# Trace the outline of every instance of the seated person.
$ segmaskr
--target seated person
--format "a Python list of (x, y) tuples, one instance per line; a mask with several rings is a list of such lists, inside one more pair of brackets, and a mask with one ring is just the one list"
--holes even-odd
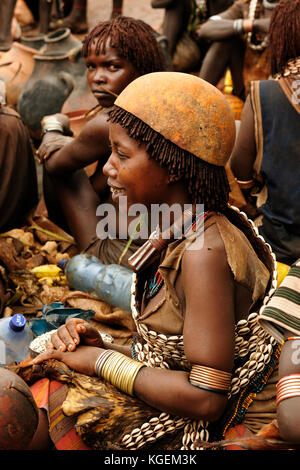
[(18, 113), (1, 102), (5, 103), (5, 92), (0, 90), (0, 233), (14, 228), (21, 227), (25, 222), (27, 217), (34, 209), (38, 202), (38, 188), (35, 162), (32, 147), (28, 133)]
[[(84, 206), (84, 194), (80, 203), (74, 187), (74, 193), (66, 195), (63, 190), (67, 180), (75, 171), (80, 178), (80, 170), (92, 163), (97, 162), (97, 167), (90, 179), (96, 198), (100, 197), (101, 202), (113, 203), (102, 169), (110, 154), (108, 114), (116, 98), (129, 82), (141, 75), (165, 69), (164, 58), (151, 27), (141, 20), (118, 16), (111, 20), (99, 23), (87, 36), (83, 45), (83, 52), (87, 68), (87, 77), (91, 90), (99, 103), (98, 112), (84, 127), (76, 139), (65, 135), (69, 132), (67, 115), (58, 114), (44, 119), (43, 129), (45, 133), (38, 153), (44, 164), (44, 195), (50, 219), (66, 230), (70, 230), (81, 250), (86, 250), (96, 256), (105, 264), (117, 263), (127, 243), (127, 237), (123, 240), (97, 240), (95, 228), (100, 219), (96, 215), (96, 211), (91, 211), (88, 225), (81, 223), (81, 212)], [(128, 255), (136, 248), (133, 242), (124, 258), (125, 263)], [(60, 178), (59, 188), (51, 182), (52, 177)]]
[[(202, 63), (199, 76), (204, 79), (215, 85), (219, 82), (227, 68), (230, 67), (234, 88), (232, 93), (244, 100), (247, 93), (247, 88), (244, 82), (243, 72), (245, 49), (246, 44), (255, 49), (255, 51), (262, 52), (266, 48), (268, 43), (266, 34), (269, 28), (270, 16), (277, 2), (273, 0), (266, 2), (262, 0), (247, 2), (243, 0), (235, 0), (232, 6), (220, 14), (211, 16), (206, 23), (202, 24), (196, 31), (196, 34), (200, 40), (212, 41), (211, 45)], [(247, 32), (247, 44), (244, 40), (243, 34)], [(257, 4), (255, 11), (253, 11), (253, 5)]]
[[(116, 203), (126, 194), (129, 207), (136, 203), (145, 204), (151, 220), (157, 216), (155, 209), (158, 204), (170, 208), (176, 203), (179, 207), (179, 216), (170, 214), (170, 220), (159, 217), (156, 233), (131, 257), (130, 262), (134, 270), (132, 290), (132, 314), (137, 326), (137, 335), (130, 348), (103, 342), (98, 332), (89, 324), (79, 319), (72, 319), (52, 334), (50, 348), (27, 364), (48, 371), (47, 376), (55, 379), (42, 378), (32, 385), (31, 390), (38, 402), (41, 416), (50, 418), (50, 425), (40, 428), (29, 448), (40, 448), (38, 438), (49, 436), (57, 449), (79, 448), (110, 449), (193, 449), (196, 442), (214, 440), (239, 423), (246, 433), (265, 424), (264, 415), (256, 411), (254, 420), (247, 422), (247, 413), (275, 369), (278, 352), (272, 338), (257, 324), (257, 312), (274, 279), (274, 263), (270, 250), (245, 217), (228, 205), (229, 189), (225, 167), (231, 153), (235, 138), (235, 124), (226, 99), (215, 87), (193, 75), (173, 72), (161, 72), (141, 76), (128, 85), (118, 97), (110, 114), (110, 138), (112, 153), (103, 168)], [(99, 203), (91, 186), (85, 200), (85, 207), (94, 211)], [(276, 414), (275, 401), (270, 400), (269, 420)], [(82, 225), (88, 222), (88, 213), (82, 213)], [(76, 181), (86, 187), (87, 177)]]
[(205, 22), (209, 16), (218, 14), (226, 9), (232, 4), (232, 0), (208, 0), (203, 2), (194, 0), (152, 0), (151, 3), (152, 8), (165, 8), (162, 30), (162, 34), (168, 39), (168, 50), (172, 61), (174, 70), (185, 72), (197, 70), (206, 52), (208, 46), (205, 41), (198, 41), (195, 32), (199, 26)]
[(300, 444), (300, 415), (299, 411), (300, 393), (300, 361), (299, 357), (300, 347), (300, 259), (298, 259), (292, 266), (281, 284), (267, 303), (262, 309), (260, 313), (260, 323), (278, 342), (283, 347), (280, 356), (277, 389), (277, 424), (281, 438), (288, 442)]
[(271, 246), (279, 262), (289, 266), (300, 257), (300, 205), (299, 188), (300, 172), (299, 157), (300, 135), (300, 107), (295, 84), (299, 83), (300, 77), (299, 65), (300, 47), (300, 33), (299, 27), (300, 5), (297, 0), (287, 2), (281, 0), (271, 16), (270, 30), (270, 55), (272, 74), (276, 79), (252, 82), (249, 96), (245, 103), (239, 132), (230, 162), (230, 166), (247, 198), (254, 191), (257, 195), (258, 216), (256, 223), (261, 234)]

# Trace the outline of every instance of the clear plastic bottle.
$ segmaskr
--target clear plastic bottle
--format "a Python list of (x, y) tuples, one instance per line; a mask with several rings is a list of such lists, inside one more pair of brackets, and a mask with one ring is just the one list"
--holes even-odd
[(130, 312), (131, 310), (131, 288), (133, 273), (132, 271), (122, 266), (112, 264), (110, 265), (105, 265), (100, 262), (99, 259), (91, 255), (84, 254), (80, 254), (75, 256), (68, 261), (64, 260), (59, 265), (64, 269), (67, 280), (72, 287), (78, 290), (91, 293), (98, 296), (98, 298), (112, 305), (123, 309)]
[(24, 316), (20, 314), (16, 314), (11, 317), (1, 318), (0, 321), (0, 367), (8, 365), (14, 362), (21, 362), (28, 355), (30, 343), (33, 339), (33, 334), (29, 325), (28, 325)]

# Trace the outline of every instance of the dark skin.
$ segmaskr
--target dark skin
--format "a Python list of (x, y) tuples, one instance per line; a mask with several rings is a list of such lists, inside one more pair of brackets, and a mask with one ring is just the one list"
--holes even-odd
[(241, 118), (241, 122), (238, 135), (230, 159), (230, 166), (235, 176), (238, 180), (247, 181), (253, 179), (253, 167), (257, 152), (255, 139), (254, 118), (253, 108), (251, 104), (250, 97), (247, 97), (243, 110)]
[[(228, 372), (232, 370), (234, 358), (234, 335), (235, 321), (241, 318), (250, 309), (251, 298), (246, 296), (242, 288), (235, 284), (229, 267), (223, 242), (216, 226), (212, 225), (205, 233), (204, 244), (196, 240), (195, 250), (186, 250), (176, 284), (176, 292), (184, 308), (184, 322), (183, 335), (186, 358), (193, 364), (201, 364)], [(184, 182), (170, 180), (167, 170), (159, 166), (157, 162), (149, 158), (144, 146), (131, 139), (123, 128), (117, 124), (110, 124), (110, 134), (112, 153), (104, 168), (109, 184), (114, 188), (121, 188), (131, 203), (143, 202), (148, 207), (157, 201), (171, 205), (175, 201), (183, 206), (191, 201)], [(134, 384), (134, 392), (136, 396), (157, 409), (177, 415), (212, 421), (217, 420), (225, 410), (227, 400), (225, 396), (199, 389), (189, 383), (187, 372), (172, 370), (155, 369), (144, 367), (139, 372)], [(32, 361), (37, 364), (50, 358), (55, 358), (64, 362), (71, 368), (88, 375), (95, 375), (95, 362), (101, 352), (108, 348), (118, 351), (130, 356), (130, 348), (103, 342), (97, 329), (80, 319), (71, 319), (54, 333), (48, 346), (48, 350)], [(155, 296), (147, 305), (149, 309), (157, 301)], [(140, 176), (146, 174), (148, 178), (142, 181)], [(118, 199), (120, 193), (116, 193), (113, 198)], [(152, 181), (158, 181), (154, 188)]]
[[(280, 434), (284, 440), (295, 443), (300, 443), (300, 422), (299, 418), (300, 414), (299, 412), (300, 406), (300, 397), (291, 397), (280, 402), (277, 408), (277, 418)], [(282, 348), (279, 364), (279, 379), (290, 374), (300, 374), (300, 339), (294, 339), (296, 340), (287, 341)], [(296, 336), (290, 331), (286, 330), (284, 336), (285, 339)]]
[[(165, 11), (163, 27), (163, 34), (168, 38), (169, 50), (170, 54), (173, 55), (176, 49), (177, 42), (185, 31), (187, 27), (188, 22), (191, 11), (190, 4), (190, 0), (152, 0), (151, 4), (152, 8), (165, 8)], [(230, 3), (230, 0), (207, 0), (207, 6), (209, 11), (209, 15), (217, 14), (227, 8)]]
[[(198, 28), (197, 35), (200, 40), (213, 41), (203, 61), (200, 71), (199, 76), (210, 83), (216, 85), (222, 77), (228, 65), (231, 71), (234, 87), (234, 93), (241, 98), (244, 98), (244, 86), (242, 73), (245, 49), (244, 41), (240, 36), (236, 36), (234, 29), (234, 20), (229, 18), (226, 11), (220, 14), (221, 19), (217, 20), (209, 20)], [(252, 31), (254, 33), (267, 33), (269, 29), (270, 19), (272, 10), (265, 10), (264, 17), (255, 20), (245, 19), (243, 25), (245, 33)]]
[(5, 21), (1, 21), (0, 32), (0, 51), (6, 51), (10, 48), (12, 43), (11, 28), (11, 24), (13, 16), (16, 0), (8, 0), (10, 1), (0, 3), (0, 14), (1, 18), (5, 18)]
[[(127, 60), (119, 56), (116, 50), (108, 46), (105, 54), (95, 54), (95, 46), (92, 46), (91, 53), (85, 60), (87, 68), (87, 77), (91, 90), (101, 106), (103, 107), (103, 111), (86, 124), (79, 135), (74, 139), (56, 132), (46, 133), (38, 150), (41, 159), (44, 163), (47, 174), (51, 179), (70, 230), (81, 249), (86, 248), (90, 241), (95, 235), (95, 228), (100, 219), (96, 215), (96, 209), (101, 202), (111, 202), (106, 181), (107, 178), (103, 175), (102, 169), (110, 154), (108, 113), (113, 105), (117, 95), (132, 81), (140, 75), (133, 65)], [(94, 162), (98, 162), (96, 170), (89, 180), (81, 169)], [(69, 128), (66, 115), (56, 114), (57, 119), (63, 124), (65, 129)], [(94, 195), (90, 190), (91, 186), (94, 190)]]
[(178, 40), (186, 29), (190, 13), (190, 0), (152, 0), (151, 4), (152, 8), (165, 8), (165, 12), (163, 26), (163, 34), (168, 38), (168, 44), (169, 52), (171, 56), (174, 54)]
[(112, 9), (111, 18), (113, 18), (119, 15), (122, 15), (123, 4), (123, 0), (113, 0), (112, 5)]

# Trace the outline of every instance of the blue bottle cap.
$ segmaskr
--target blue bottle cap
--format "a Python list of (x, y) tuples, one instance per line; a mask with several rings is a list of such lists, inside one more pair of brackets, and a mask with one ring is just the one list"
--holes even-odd
[(59, 268), (64, 269), (68, 261), (68, 259), (63, 259), (58, 262), (58, 267), (61, 267)]
[(26, 318), (21, 314), (14, 314), (9, 323), (10, 328), (15, 331), (22, 331), (24, 328), (26, 324)]

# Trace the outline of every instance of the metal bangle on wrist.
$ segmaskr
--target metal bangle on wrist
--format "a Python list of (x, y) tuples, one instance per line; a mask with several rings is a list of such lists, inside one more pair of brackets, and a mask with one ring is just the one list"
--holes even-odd
[(62, 134), (64, 134), (64, 128), (61, 122), (54, 117), (53, 117), (46, 119), (42, 127), (42, 136), (43, 136), (48, 132), (58, 132)]
[(233, 23), (233, 28), (234, 32), (236, 35), (240, 35), (244, 33), (244, 20), (242, 19), (235, 19)]

